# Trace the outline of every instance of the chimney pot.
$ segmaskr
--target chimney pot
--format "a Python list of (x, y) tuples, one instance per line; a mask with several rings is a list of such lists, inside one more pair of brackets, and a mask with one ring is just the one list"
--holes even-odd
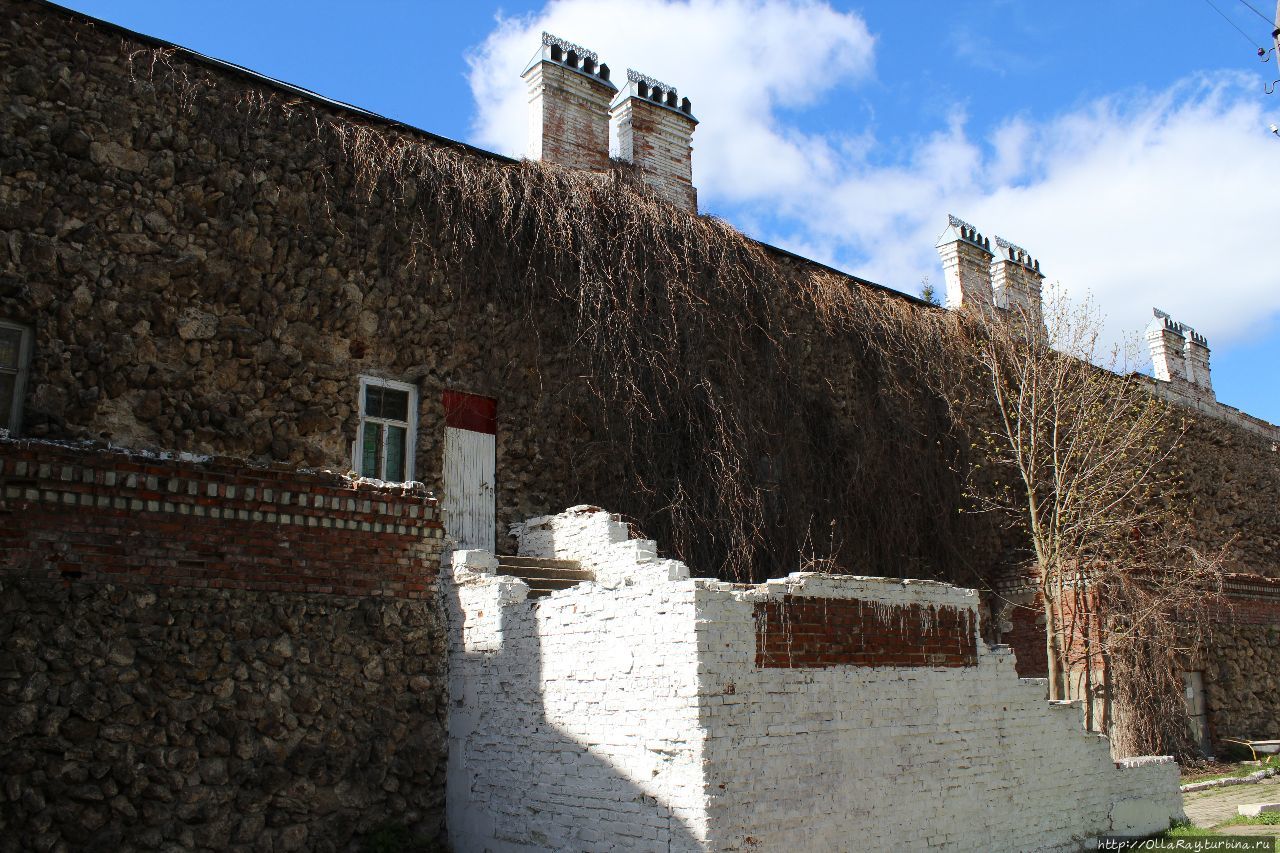
[(697, 123), (691, 112), (691, 102), (686, 98), (681, 102), (677, 89), (629, 68), (627, 85), (614, 100), (610, 108), (615, 147), (618, 157), (634, 164), (645, 183), (656, 192), (683, 209), (697, 213), (696, 190), (692, 183), (691, 137)]
[(954, 309), (969, 309), (982, 312), (990, 310), (993, 302), (991, 276), (991, 265), (992, 255), (989, 242), (974, 226), (949, 214), (947, 227), (937, 245), (942, 262), (946, 287), (947, 307)]
[(1185, 339), (1180, 325), (1173, 321), (1169, 315), (1158, 309), (1153, 309), (1154, 319), (1147, 327), (1146, 336), (1152, 361), (1154, 377), (1158, 380), (1175, 383), (1185, 383), (1187, 379), (1185, 353)]
[(560, 165), (604, 171), (609, 166), (609, 104), (617, 88), (608, 80), (608, 69), (592, 51), (544, 32), (540, 51), (521, 75), (527, 82), (530, 106), (528, 158)]
[(1012, 312), (1020, 312), (1033, 326), (1042, 331), (1044, 327), (1042, 303), (1042, 275), (1039, 269), (1039, 262), (1033, 258), (1027, 250), (996, 235), (995, 241), (1001, 258), (992, 264), (991, 278), (993, 291), (993, 301), (996, 307)]

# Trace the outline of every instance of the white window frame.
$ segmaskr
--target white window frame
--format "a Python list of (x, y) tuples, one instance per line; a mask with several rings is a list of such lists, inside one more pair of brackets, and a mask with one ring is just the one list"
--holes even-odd
[[(415, 473), (415, 458), (418, 423), (418, 388), (413, 384), (369, 376), (360, 376), (358, 401), (359, 423), (356, 439), (352, 447), (352, 469), (362, 476), (361, 467), (364, 441), (363, 436), (366, 423), (376, 423), (385, 426), (401, 426), (406, 428), (405, 467), (405, 482), (413, 481)], [(368, 386), (376, 386), (408, 392), (408, 422), (403, 421), (367, 416), (365, 410)], [(382, 473), (386, 473), (386, 442), (384, 441), (379, 467)]]
[(19, 345), (18, 358), (9, 423), (0, 423), (0, 428), (7, 429), (11, 436), (18, 436), (21, 427), (30, 362), (32, 342), (32, 331), (30, 327), (17, 323), (0, 319), (0, 328), (15, 330), (19, 332)]

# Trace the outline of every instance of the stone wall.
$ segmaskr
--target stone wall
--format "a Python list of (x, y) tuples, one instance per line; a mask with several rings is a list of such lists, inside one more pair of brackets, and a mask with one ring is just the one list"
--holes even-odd
[[(256, 462), (350, 469), (358, 422), (359, 376), (370, 375), (406, 381), (418, 388), (417, 478), (439, 491), (444, 425), (441, 393), (451, 387), (498, 398), (499, 516), (504, 525), (573, 496), (572, 480), (543, 460), (572, 460), (584, 476), (612, 459), (592, 456), (590, 427), (569, 412), (590, 412), (581, 387), (567, 387), (557, 377), (581, 375), (556, 329), (572, 327), (549, 308), (541, 335), (533, 335), (527, 316), (498, 308), (510, 295), (508, 265), (480, 259), (462, 275), (445, 276), (431, 240), (441, 223), (417, 221), (355, 191), (355, 160), (334, 141), (317, 137), (316, 121), (342, 112), (233, 71), (178, 56), (41, 3), (4, 0), (0, 4), (0, 104), (0, 315), (34, 328), (34, 347), (23, 432), (30, 437), (104, 440), (129, 448), (223, 454)], [(294, 102), (265, 116), (253, 112), (257, 98)], [(358, 126), (369, 117), (355, 112), (343, 114)], [(389, 138), (404, 133), (383, 125)]]
[[(359, 376), (405, 380), (418, 390), (416, 478), (440, 488), (444, 390), (457, 389), (497, 398), (497, 516), (500, 531), (514, 521), (585, 501), (605, 503), (635, 518), (650, 532), (668, 530), (673, 472), (696, 471), (707, 457), (694, 435), (651, 454), (625, 444), (623, 431), (593, 392), (596, 354), (575, 345), (580, 306), (553, 297), (550, 284), (530, 279), (520, 245), (478, 246), (450, 267), (458, 247), (444, 237), (448, 210), (397, 203), (390, 186), (361, 187), (359, 154), (315, 130), (331, 120), (392, 145), (439, 145), (439, 140), (138, 39), (37, 2), (1, 1), (5, 62), (0, 80), (0, 316), (32, 326), (35, 344), (23, 432), (34, 437), (87, 438), (138, 448), (173, 449), (347, 470), (357, 429)], [(768, 496), (762, 527), (781, 530), (790, 518), (814, 518), (813, 540), (838, 542), (838, 560), (870, 570), (977, 581), (1015, 546), (977, 514), (956, 514), (963, 487), (954, 474), (956, 449), (891, 392), (898, 377), (855, 333), (824, 328), (818, 317), (797, 315), (785, 371), (797, 394), (780, 420), (764, 400), (749, 422), (768, 423), (777, 440), (822, 441), (834, 486), (817, 487), (812, 473), (759, 458), (752, 485)], [(1223, 490), (1201, 514), (1207, 541), (1239, 534), (1244, 561), (1272, 566), (1280, 534), (1275, 453), (1216, 422), (1187, 457), (1195, 483)], [(713, 339), (689, 336), (688, 369), (729, 357)], [(681, 435), (689, 426), (676, 409), (654, 434)], [(479, 167), (518, 169), (518, 165), (472, 152)], [(438, 191), (410, 181), (396, 192), (409, 199)]]
[(223, 851), (356, 849), (355, 841), (389, 823), (403, 825), (430, 839), (442, 831), (444, 784), (442, 634), (436, 607), (425, 601), (210, 589), (160, 588), (5, 578), (0, 582), (0, 752), (7, 778), (0, 794), (0, 851), (169, 849)]
[[(360, 375), (408, 381), (418, 391), (416, 477), (439, 490), (444, 432), (443, 392), (456, 388), (497, 398), (497, 526), (586, 500), (620, 509), (650, 533), (670, 531), (673, 480), (713, 459), (679, 407), (653, 408), (655, 445), (637, 450), (592, 389), (597, 358), (576, 345), (578, 306), (554, 298), (551, 284), (529, 277), (523, 245), (479, 246), (461, 254), (446, 238), (448, 211), (405, 203), (385, 185), (361, 186), (359, 154), (315, 129), (332, 120), (391, 145), (445, 144), (432, 137), (137, 38), (39, 2), (0, 1), (0, 292), (0, 317), (30, 325), (35, 342), (22, 430), (31, 437), (104, 440), (129, 447), (225, 454), (258, 462), (349, 468), (357, 428)], [(766, 447), (747, 476), (766, 501), (747, 531), (779, 531), (797, 519), (813, 519), (814, 537), (768, 541), (788, 563), (759, 569), (786, 572), (799, 549), (830, 541), (836, 563), (866, 571), (981, 582), (1020, 554), (1019, 546), (977, 513), (960, 514), (962, 461), (938, 422), (917, 417), (890, 360), (850, 329), (829, 329), (808, 315), (795, 318), (784, 370), (796, 391), (782, 415), (766, 401), (746, 418), (770, 443), (817, 461), (828, 486), (815, 486), (814, 469), (779, 464)], [(1280, 548), (1280, 455), (1264, 432), (1201, 413), (1180, 458), (1203, 547), (1215, 548), (1234, 537), (1233, 569), (1276, 576)], [(751, 357), (693, 333), (683, 343), (691, 377), (708, 364)], [(395, 192), (429, 198), (444, 189), (408, 181)], [(476, 167), (522, 168), (473, 151)], [(731, 542), (733, 533), (705, 528), (695, 540)], [(808, 268), (804, 260), (778, 257), (790, 269)], [(1248, 672), (1248, 655), (1228, 667)], [(1246, 720), (1268, 711), (1243, 708)], [(710, 285), (718, 270), (701, 270)]]
[(1177, 458), (1177, 464), (1183, 478), (1183, 495), (1189, 504), (1192, 515), (1191, 529), (1197, 540), (1194, 544), (1211, 553), (1229, 544), (1227, 565), (1231, 571), (1280, 577), (1280, 428), (1272, 427), (1273, 436), (1203, 414), (1193, 414)]
[[(108, 440), (120, 446), (226, 454), (247, 460), (349, 469), (358, 425), (358, 377), (369, 375), (411, 383), (418, 391), (416, 478), (439, 491), (444, 432), (442, 393), (451, 388), (497, 399), (497, 527), (584, 501), (608, 503), (652, 532), (668, 530), (675, 476), (704, 477), (711, 434), (690, 434), (688, 406), (651, 406), (653, 449), (630, 447), (619, 414), (599, 399), (600, 355), (579, 342), (581, 306), (527, 269), (526, 247), (508, 239), (463, 251), (445, 236), (449, 210), (399, 200), (436, 197), (444, 188), (414, 182), (368, 190), (357, 179), (362, 157), (322, 129), (331, 123), (410, 152), (439, 140), (111, 30), (41, 3), (0, 0), (0, 41), (8, 59), (0, 75), (0, 316), (32, 326), (35, 341), (23, 431), (33, 437)], [(951, 466), (954, 451), (918, 421), (909, 404), (885, 391), (884, 360), (859, 337), (808, 315), (789, 318), (804, 334), (788, 335), (788, 362), (765, 361), (794, 381), (796, 398), (780, 410), (761, 398), (759, 372), (748, 370), (746, 399), (760, 401), (742, 422), (771, 425), (768, 452), (810, 453), (812, 434), (832, 449), (819, 467), (833, 475), (823, 491), (812, 474), (764, 454), (750, 460), (754, 489), (767, 496), (764, 525), (779, 530), (795, 519), (814, 519), (814, 538), (841, 544), (850, 562), (924, 574), (973, 576), (1003, 549), (991, 546), (983, 519), (950, 511), (962, 488)], [(754, 354), (711, 336), (689, 335), (684, 344), (689, 375)], [(476, 169), (508, 170), (519, 183), (522, 165), (472, 152)], [(891, 477), (900, 485), (892, 502), (861, 484)], [(729, 541), (731, 533), (705, 529), (697, 542)], [(732, 293), (707, 292), (733, 312)], [(714, 381), (742, 382), (728, 367)], [(713, 283), (718, 271), (710, 265), (698, 273)], [(778, 256), (789, 269), (806, 263)], [(664, 311), (639, 303), (627, 309)]]
[[(444, 586), (450, 603), (450, 728), (449, 829), (457, 849), (825, 850), (860, 849), (1076, 850), (1101, 833), (1138, 834), (1160, 831), (1181, 814), (1176, 767), (1167, 758), (1112, 762), (1106, 740), (1082, 731), (1079, 705), (1045, 703), (1043, 681), (1017, 678), (1008, 649), (987, 647), (977, 638), (975, 593), (931, 582), (801, 574), (755, 586), (689, 578), (684, 564), (657, 558), (654, 542), (632, 539), (627, 524), (593, 507), (579, 507), (557, 516), (535, 519), (519, 528), (522, 554), (578, 560), (598, 578), (529, 602), (523, 580), (493, 575), (493, 555), (459, 551)], [(893, 630), (866, 634), (863, 650), (832, 649), (835, 659), (806, 666), (774, 666), (759, 656), (764, 634), (785, 629), (761, 613), (804, 615), (796, 634), (814, 634), (823, 609), (838, 615), (858, 612)], [(966, 625), (973, 659), (890, 662), (903, 644), (920, 649), (946, 639), (957, 623)]]
[[(549, 283), (529, 279), (521, 245), (479, 246), (451, 267), (444, 209), (399, 204), (388, 186), (361, 187), (359, 154), (315, 130), (330, 120), (393, 145), (440, 144), (440, 140), (121, 33), (42, 3), (0, 0), (5, 62), (0, 78), (0, 316), (33, 327), (33, 360), (23, 430), (28, 436), (104, 440), (130, 447), (226, 454), (245, 459), (348, 469), (357, 428), (360, 375), (408, 381), (418, 390), (416, 478), (439, 490), (444, 426), (442, 393), (454, 388), (497, 398), (498, 526), (583, 501), (608, 503), (652, 532), (670, 530), (671, 472), (695, 471), (708, 457), (678, 410), (660, 414), (661, 453), (638, 452), (592, 390), (596, 355), (575, 346), (579, 306), (552, 297)], [(808, 541), (838, 542), (837, 561), (875, 571), (979, 582), (1018, 548), (977, 514), (960, 514), (956, 448), (892, 389), (899, 379), (858, 334), (824, 328), (818, 317), (801, 316), (785, 368), (797, 391), (786, 420), (762, 407), (749, 422), (770, 424), (775, 442), (820, 440), (836, 491), (816, 487), (812, 471), (792, 470), (766, 454), (756, 461), (751, 486), (768, 496), (758, 528), (781, 530), (791, 518), (814, 519), (814, 536), (787, 544), (787, 561)], [(1181, 458), (1206, 546), (1237, 537), (1238, 569), (1275, 574), (1280, 544), (1280, 464), (1263, 435), (1205, 416)], [(726, 358), (713, 341), (692, 334), (687, 342), (689, 370)], [(411, 199), (440, 189), (410, 182), (396, 191)], [(518, 165), (472, 151), (477, 164), (518, 170)], [(807, 262), (778, 256), (784, 265), (801, 269)]]
[(1280, 580), (1237, 575), (1227, 579), (1228, 604), (1215, 620), (1209, 647), (1194, 668), (1202, 668), (1211, 737), (1216, 741), (1224, 737), (1259, 739), (1280, 739), (1280, 696), (1274, 688), (1276, 672), (1280, 672)]
[(436, 504), (421, 488), (375, 487), (332, 474), (240, 467), (227, 460), (176, 459), (29, 441), (0, 441), (0, 763), (7, 771), (0, 797), (0, 850), (348, 850), (383, 823), (396, 822), (431, 840), (443, 831), (445, 644), (436, 586), (441, 540)]

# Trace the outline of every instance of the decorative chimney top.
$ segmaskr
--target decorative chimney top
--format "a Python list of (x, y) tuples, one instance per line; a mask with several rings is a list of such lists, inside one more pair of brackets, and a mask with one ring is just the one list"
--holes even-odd
[(697, 124), (697, 119), (692, 116), (690, 98), (679, 98), (676, 88), (635, 70), (629, 68), (627, 74), (630, 94), (658, 105), (677, 111)]
[(1152, 322), (1152, 326), (1160, 326), (1178, 334), (1182, 334), (1182, 329), (1181, 324), (1173, 320), (1169, 314), (1157, 308), (1152, 308), (1154, 319)]
[(1027, 250), (996, 235), (995, 242), (1002, 258), (1021, 265), (1038, 274), (1040, 273), (1039, 261), (1033, 258)]
[(948, 215), (948, 225), (936, 245), (942, 262), (946, 287), (946, 305), (952, 309), (963, 309), (987, 312), (994, 307), (992, 283), (990, 242), (972, 225), (952, 215)]
[(1172, 319), (1171, 315), (1157, 308), (1153, 308), (1154, 319), (1151, 326), (1160, 326), (1179, 335), (1187, 338), (1192, 342), (1207, 347), (1207, 338), (1188, 325)]
[(566, 40), (547, 32), (543, 32), (541, 49), (526, 69), (525, 74), (536, 64), (543, 61), (548, 61), (583, 74), (608, 86), (615, 92), (617, 88), (610, 80), (610, 70), (607, 64), (600, 63), (597, 53), (575, 43)]
[(574, 53), (579, 57), (597, 62), (599, 57), (595, 52), (545, 31), (542, 34), (542, 43), (544, 47), (559, 48), (562, 53)]
[(948, 214), (948, 228), (939, 242), (939, 247), (946, 243), (954, 241), (947, 239), (947, 232), (954, 231), (958, 239), (971, 244), (991, 254), (990, 241), (986, 238), (971, 224), (953, 215)]

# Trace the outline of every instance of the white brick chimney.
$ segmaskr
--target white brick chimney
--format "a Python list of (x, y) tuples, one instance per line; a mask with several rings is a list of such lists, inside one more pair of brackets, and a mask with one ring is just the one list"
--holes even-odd
[(1040, 271), (1039, 261), (1031, 257), (1026, 250), (996, 235), (996, 250), (991, 268), (993, 299), (995, 306), (1015, 314), (1021, 314), (1033, 326), (1043, 328), (1042, 291), (1043, 276)]
[(1168, 382), (1185, 382), (1187, 377), (1184, 351), (1185, 347), (1185, 339), (1180, 324), (1173, 321), (1169, 315), (1157, 309), (1153, 309), (1154, 318), (1145, 331), (1153, 366), (1153, 374), (1156, 379)]
[(1158, 309), (1153, 309), (1154, 319), (1147, 327), (1146, 334), (1153, 365), (1153, 374), (1157, 380), (1168, 382), (1182, 391), (1189, 392), (1202, 397), (1215, 398), (1210, 375), (1209, 350), (1206, 337), (1185, 324), (1173, 320), (1170, 315)]
[(635, 165), (646, 184), (680, 208), (697, 213), (697, 193), (692, 181), (691, 138), (698, 121), (692, 116), (689, 98), (679, 98), (676, 88), (629, 69), (627, 84), (611, 104), (610, 115), (616, 156)]
[(542, 46), (521, 76), (527, 82), (529, 102), (529, 129), (528, 158), (571, 167), (603, 171), (609, 167), (609, 103), (618, 89), (610, 82), (608, 66), (600, 63), (596, 53), (547, 33), (543, 33)]
[(1209, 360), (1210, 351), (1207, 342), (1207, 338), (1189, 327), (1185, 327), (1185, 344), (1184, 353), (1186, 365), (1188, 382), (1211, 396), (1215, 396), (1212, 387)]
[(966, 308), (978, 311), (989, 311), (993, 304), (991, 269), (992, 255), (989, 240), (968, 223), (949, 215), (948, 226), (937, 244), (944, 272), (947, 307), (953, 309)]

